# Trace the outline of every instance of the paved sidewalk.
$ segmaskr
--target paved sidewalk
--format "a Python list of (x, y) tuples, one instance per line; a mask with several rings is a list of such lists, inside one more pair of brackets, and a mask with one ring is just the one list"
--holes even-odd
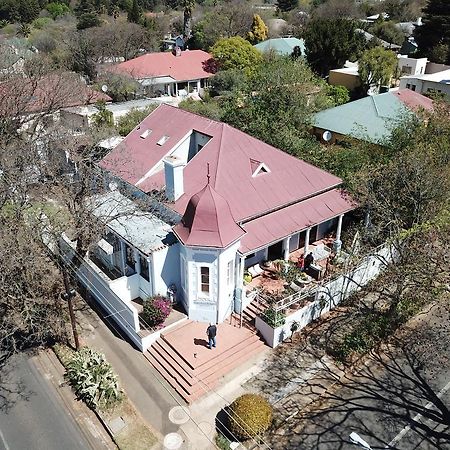
[[(183, 449), (200, 450), (216, 449), (214, 438), (216, 434), (216, 416), (223, 407), (248, 390), (242, 387), (246, 381), (257, 374), (263, 367), (262, 363), (270, 349), (250, 358), (247, 362), (228, 374), (220, 384), (221, 387), (211, 391), (204, 397), (189, 407), (162, 378), (140, 351), (134, 349), (132, 345), (121, 337), (115, 324), (111, 320), (110, 328), (85, 304), (79, 302), (78, 319), (81, 328), (82, 342), (87, 345), (102, 351), (120, 378), (123, 387), (131, 401), (157, 436), (161, 442), (168, 433), (178, 432), (185, 441)], [(187, 423), (179, 425), (172, 423), (169, 419), (169, 411), (173, 408), (180, 405), (185, 407), (190, 417)]]

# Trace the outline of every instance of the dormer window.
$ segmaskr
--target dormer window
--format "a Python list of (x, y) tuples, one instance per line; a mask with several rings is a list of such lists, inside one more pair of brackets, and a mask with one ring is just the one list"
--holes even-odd
[(270, 170), (267, 165), (262, 162), (256, 160), (250, 159), (250, 163), (252, 172), (252, 177), (254, 177), (265, 174), (266, 173), (270, 173)]
[(159, 139), (157, 143), (157, 145), (161, 146), (166, 142), (168, 141), (169, 137), (170, 136), (165, 135)]
[(145, 139), (152, 133), (152, 130), (150, 129), (148, 129), (144, 131), (140, 136), (140, 138)]

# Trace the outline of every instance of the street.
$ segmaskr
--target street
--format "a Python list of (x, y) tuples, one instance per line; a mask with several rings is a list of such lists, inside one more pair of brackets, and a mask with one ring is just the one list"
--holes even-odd
[[(435, 306), (414, 320), (408, 327), (392, 344), (370, 354), (362, 365), (350, 372), (323, 395), (321, 400), (285, 423), (278, 431), (283, 435), (283, 439), (272, 439), (273, 448), (312, 450), (350, 450), (358, 447), (350, 439), (350, 433), (357, 433), (369, 446), (360, 448), (409, 450), (450, 449), (450, 414), (448, 408), (450, 401), (450, 333), (448, 329), (449, 314), (445, 304)], [(318, 390), (322, 380), (311, 380), (308, 384), (312, 392)]]
[(0, 450), (72, 450), (91, 449), (80, 428), (65, 407), (57, 392), (48, 379), (42, 376), (35, 362), (35, 358), (22, 354), (13, 357), (0, 373)]

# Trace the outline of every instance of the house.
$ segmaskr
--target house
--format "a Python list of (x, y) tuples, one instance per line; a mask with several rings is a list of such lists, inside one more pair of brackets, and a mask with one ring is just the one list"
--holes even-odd
[(439, 72), (426, 74), (412, 75), (406, 75), (400, 78), (400, 89), (410, 89), (421, 94), (438, 93), (444, 94), (447, 98), (450, 97), (450, 68)]
[(428, 61), (428, 58), (411, 58), (406, 55), (401, 55), (397, 55), (398, 59), (398, 68), (401, 75), (420, 75), (425, 73)]
[[(60, 112), (61, 120), (65, 125), (70, 127), (75, 130), (80, 131), (92, 125), (95, 116), (99, 111), (98, 107), (91, 103), (90, 105), (78, 106), (63, 108)], [(172, 103), (176, 103), (176, 99), (169, 97), (162, 97), (158, 98), (149, 98), (139, 99), (122, 102), (109, 103), (105, 105), (106, 110), (111, 112), (114, 124), (118, 123), (119, 119), (127, 114), (132, 110), (137, 110), (141, 111), (153, 105), (158, 105), (163, 102)]]
[(34, 79), (21, 76), (10, 76), (0, 86), (0, 110), (2, 114), (19, 119), (23, 129), (28, 129), (33, 125), (35, 117), (45, 117), (46, 126), (60, 120), (60, 109), (92, 104), (102, 101), (107, 102), (112, 99), (103, 92), (96, 91), (86, 84), (79, 75), (71, 72), (63, 72), (55, 71), (40, 78)]
[(331, 85), (342, 86), (346, 87), (350, 91), (359, 88), (361, 85), (361, 81), (359, 76), (358, 67), (358, 62), (354, 63), (347, 61), (344, 68), (330, 70), (329, 73), (328, 83)]
[(386, 49), (394, 50), (394, 51), (398, 50), (402, 47), (401, 46), (385, 41), (366, 31), (361, 29), (356, 29), (356, 31), (362, 34), (366, 40), (366, 42), (370, 42), (374, 40), (376, 41), (378, 45), (380, 45)]
[(276, 38), (265, 40), (253, 46), (261, 52), (268, 52), (272, 51), (280, 55), (287, 56), (292, 54), (296, 48), (300, 49), (301, 55), (304, 56), (305, 54), (305, 44), (303, 39), (299, 39), (294, 37), (282, 37), (280, 38)]
[[(143, 298), (159, 293), (175, 292), (190, 320), (224, 322), (234, 311), (245, 307), (251, 300), (244, 286), (244, 271), (262, 261), (288, 259), (290, 253), (303, 248), (306, 252), (312, 243), (331, 233), (335, 234), (336, 248), (340, 247), (340, 236), (344, 215), (356, 208), (353, 202), (341, 189), (341, 179), (275, 148), (228, 125), (162, 104), (141, 123), (98, 164), (105, 171), (105, 184), (114, 189), (97, 197), (105, 218), (105, 208), (114, 211), (114, 220), (106, 225), (107, 231), (97, 252), (110, 271), (119, 275), (113, 283), (114, 292), (127, 304), (137, 297)], [(130, 195), (148, 204), (141, 213), (116, 219), (117, 209), (130, 207)]]
[(418, 110), (423, 109), (428, 111), (432, 110), (432, 100), (408, 89), (399, 90), (370, 96), (335, 107), (324, 110), (315, 114), (312, 121), (313, 125), (313, 133), (320, 141), (328, 143), (335, 143), (348, 137), (377, 144), (390, 136), (392, 130), (406, 114), (415, 114)]
[(147, 94), (155, 96), (155, 94), (174, 96), (183, 96), (194, 90), (199, 92), (201, 88), (206, 86), (208, 78), (213, 75), (210, 66), (211, 55), (201, 50), (190, 50), (182, 51), (178, 48), (172, 52), (149, 53), (110, 67), (107, 70), (123, 74), (130, 76), (136, 80), (144, 87)]

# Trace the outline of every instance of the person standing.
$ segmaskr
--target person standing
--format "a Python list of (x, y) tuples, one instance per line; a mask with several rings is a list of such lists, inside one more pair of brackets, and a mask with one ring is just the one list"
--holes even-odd
[(304, 271), (307, 271), (311, 265), (314, 261), (314, 258), (312, 252), (311, 252), (305, 257), (304, 262)]
[(216, 345), (217, 325), (213, 322), (211, 322), (206, 331), (206, 333), (208, 337), (208, 347), (210, 350), (213, 346), (215, 349)]

